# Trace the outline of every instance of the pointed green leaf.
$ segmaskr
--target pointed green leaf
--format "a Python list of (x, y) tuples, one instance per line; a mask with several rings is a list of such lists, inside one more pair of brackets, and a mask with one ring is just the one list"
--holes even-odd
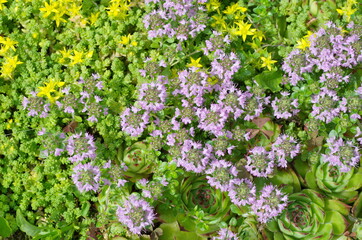
[(326, 205), (325, 208), (326, 210), (337, 211), (343, 215), (348, 215), (351, 208), (350, 206), (340, 201), (336, 200), (328, 199), (329, 200), (325, 201)]
[(8, 237), (12, 234), (12, 230), (9, 225), (7, 220), (5, 218), (1, 217), (0, 218), (0, 236), (4, 237)]
[(27, 234), (28, 235), (33, 237), (42, 231), (41, 230), (39, 227), (33, 225), (26, 220), (23, 216), (20, 210), (18, 209), (16, 212), (16, 220), (17, 224), (21, 230)]
[(331, 223), (333, 227), (333, 234), (335, 235), (339, 235), (343, 234), (347, 227), (347, 223), (348, 224), (345, 218), (339, 212), (333, 211), (327, 211), (326, 214), (325, 223)]
[(256, 76), (255, 77), (256, 82), (261, 86), (266, 89), (269, 89), (274, 92), (280, 91), (281, 89), (279, 85), (282, 81), (282, 75), (281, 71), (264, 71), (264, 72)]

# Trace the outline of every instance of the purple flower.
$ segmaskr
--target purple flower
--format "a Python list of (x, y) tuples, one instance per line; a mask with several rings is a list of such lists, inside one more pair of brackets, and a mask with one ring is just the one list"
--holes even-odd
[(127, 200), (123, 202), (122, 206), (118, 206), (116, 213), (119, 221), (126, 226), (127, 226), (132, 233), (140, 235), (142, 230), (147, 226), (152, 225), (155, 218), (155, 215), (153, 207), (151, 207), (149, 203), (144, 200), (133, 195), (130, 195)]
[(202, 144), (191, 140), (185, 140), (185, 141), (181, 149), (181, 157), (177, 159), (176, 160), (178, 166), (182, 166), (184, 168), (188, 171), (191, 171), (196, 173), (200, 173), (204, 171), (208, 162), (209, 162), (209, 158), (208, 156), (211, 151), (211, 149), (203, 147)]
[(48, 114), (50, 111), (50, 104), (44, 102), (43, 98), (36, 96), (36, 92), (32, 92), (32, 97), (26, 98), (25, 96), (23, 99), (22, 104), (23, 108), (28, 110), (28, 116), (34, 116), (39, 115), (40, 118), (44, 118), (48, 116)]
[(213, 237), (212, 240), (239, 240), (239, 239), (235, 233), (234, 233), (230, 230), (226, 228), (222, 228), (218, 231), (218, 235), (217, 237)]
[(227, 88), (223, 88), (220, 92), (218, 101), (217, 101), (220, 106), (223, 106), (223, 108), (227, 113), (229, 115), (235, 119), (239, 118), (244, 111), (241, 106), (240, 102), (243, 102), (245, 98), (241, 90), (237, 89), (235, 85), (231, 85), (231, 86)]
[(262, 112), (264, 108), (264, 104), (268, 104), (270, 100), (269, 101), (269, 97), (264, 98), (257, 96), (247, 91), (246, 92), (245, 91), (241, 97), (240, 96), (239, 102), (244, 112), (243, 114), (244, 118), (244, 120), (250, 121), (259, 116)]
[(286, 92), (281, 92), (282, 97), (279, 100), (276, 96), (272, 102), (271, 105), (274, 111), (274, 114), (276, 118), (280, 118), (287, 119), (295, 115), (299, 112), (298, 105), (298, 100), (296, 99), (292, 99), (288, 97), (290, 94)]
[(212, 133), (217, 136), (221, 134), (225, 124), (227, 120), (227, 114), (223, 108), (220, 105), (216, 104), (211, 104), (211, 105), (210, 109), (204, 108), (199, 108), (196, 110), (196, 114), (199, 118), (199, 123), (198, 127), (206, 131), (210, 131)]
[(345, 83), (349, 82), (349, 76), (342, 76), (341, 73), (337, 72), (333, 72), (333, 70), (332, 68), (332, 72), (328, 72), (324, 73), (320, 76), (319, 82), (323, 83), (330, 89), (336, 89), (339, 87), (339, 83), (345, 82)]
[(300, 144), (297, 144), (297, 142), (293, 137), (283, 134), (276, 139), (272, 146), (272, 151), (274, 152), (275, 160), (277, 161), (277, 165), (280, 167), (285, 168), (287, 167), (287, 161), (293, 159), (300, 151)]
[(219, 77), (219, 79), (223, 79), (225, 81), (230, 81), (232, 78), (233, 74), (237, 72), (240, 68), (240, 61), (237, 57), (235, 53), (231, 52), (230, 54), (227, 54), (220, 49), (219, 49), (214, 53), (215, 57), (213, 61), (211, 63), (211, 69), (210, 73)]
[(141, 135), (146, 127), (149, 121), (149, 113), (146, 111), (141, 110), (135, 107), (131, 107), (133, 108), (126, 108), (126, 110), (122, 113), (121, 118), (121, 123), (122, 131), (124, 131), (134, 137), (137, 137)]
[(165, 106), (164, 104), (166, 100), (167, 95), (165, 86), (164, 85), (160, 83), (156, 83), (152, 82), (153, 83), (148, 83), (142, 84), (142, 85), (139, 91), (139, 97), (138, 102), (142, 108), (143, 109), (147, 111), (152, 111), (156, 112), (162, 110)]
[(251, 205), (255, 202), (256, 198), (256, 188), (254, 184), (248, 179), (240, 179), (236, 178), (231, 180), (228, 194), (233, 204), (240, 206)]
[(248, 141), (250, 138), (251, 133), (246, 131), (246, 130), (243, 129), (239, 126), (237, 126), (233, 128), (231, 132), (232, 134), (232, 139), (239, 141), (239, 142), (244, 141)]
[(99, 187), (100, 175), (100, 170), (97, 166), (93, 166), (90, 162), (86, 164), (79, 164), (73, 168), (73, 172), (72, 177), (74, 183), (77, 187), (80, 192), (94, 191), (96, 192), (97, 191)]
[(214, 151), (216, 156), (220, 157), (221, 156), (225, 156), (226, 153), (230, 155), (231, 155), (232, 151), (232, 150), (236, 147), (230, 144), (230, 140), (232, 135), (231, 132), (227, 132), (224, 134), (220, 135), (216, 138), (212, 139), (212, 143), (211, 144), (213, 147), (213, 151)]
[(251, 155), (247, 156), (247, 163), (245, 166), (246, 170), (252, 175), (258, 177), (267, 177), (273, 172), (275, 163), (275, 158), (272, 152), (267, 152), (264, 147), (259, 147), (257, 146), (250, 150)]
[(309, 72), (311, 72), (314, 64), (310, 62), (309, 56), (303, 53), (298, 49), (296, 49), (289, 53), (288, 57), (284, 60), (284, 62), (282, 66), (283, 71), (286, 72), (289, 78), (291, 85), (295, 86), (301, 80), (303, 80), (302, 73)]
[(358, 147), (355, 146), (352, 141), (348, 141), (344, 142), (342, 138), (337, 139), (334, 137), (330, 137), (332, 138), (327, 139), (328, 149), (326, 152), (328, 154), (322, 154), (323, 160), (324, 162), (328, 162), (331, 165), (340, 167), (339, 171), (343, 172), (347, 172), (351, 170), (351, 168), (357, 166), (360, 160), (361, 155), (360, 155)]
[(346, 112), (347, 108), (346, 107), (347, 102), (345, 98), (343, 98), (341, 102), (340, 98), (337, 95), (335, 91), (327, 89), (328, 88), (322, 88), (320, 92), (317, 95), (313, 96), (311, 102), (315, 104), (312, 105), (313, 110), (310, 114), (315, 117), (315, 118), (325, 122), (328, 123), (330, 122), (342, 112)]
[(205, 177), (208, 179), (208, 183), (212, 186), (222, 191), (227, 192), (229, 191), (230, 183), (231, 179), (232, 179), (237, 176), (238, 171), (237, 173), (236, 167), (231, 163), (223, 160), (216, 160), (211, 163), (211, 168), (208, 169), (204, 172), (209, 175)]
[(96, 145), (95, 147), (94, 139), (90, 134), (86, 133), (82, 137), (82, 133), (77, 133), (79, 134), (74, 134), (68, 138), (67, 143), (66, 149), (70, 157), (69, 160), (74, 163), (75, 162), (79, 162), (87, 158), (94, 159), (95, 159), (96, 155)]
[(288, 196), (272, 185), (267, 185), (266, 187), (265, 185), (261, 191), (262, 194), (259, 197), (251, 206), (252, 209), (258, 218), (258, 221), (262, 223), (266, 223), (267, 222), (274, 217), (278, 216), (282, 211), (286, 208), (288, 200)]

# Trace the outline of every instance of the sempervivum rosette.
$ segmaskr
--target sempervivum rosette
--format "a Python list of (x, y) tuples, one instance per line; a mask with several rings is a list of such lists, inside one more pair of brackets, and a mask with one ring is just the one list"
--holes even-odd
[(317, 163), (312, 166), (312, 168), (306, 173), (305, 178), (306, 182), (310, 188), (314, 189), (318, 189), (322, 190), (325, 194), (331, 197), (338, 199), (347, 203), (351, 203), (357, 198), (358, 194), (357, 190), (362, 186), (362, 168), (353, 168), (347, 172), (342, 172), (337, 166), (333, 166), (327, 163)]
[[(219, 230), (221, 222), (226, 221), (230, 218), (229, 209), (230, 211), (230, 201), (229, 197), (218, 189), (211, 187), (204, 176), (190, 176), (182, 181), (179, 189), (181, 196), (183, 208), (186, 214), (179, 215), (178, 220), (181, 226), (187, 230), (196, 232), (200, 234), (211, 233)], [(200, 220), (205, 224), (204, 229), (199, 227), (195, 222), (195, 216), (190, 215), (189, 213), (196, 209), (203, 212)]]
[(144, 142), (137, 142), (130, 146), (126, 148), (123, 153), (119, 151), (119, 160), (124, 163), (127, 167), (127, 172), (124, 173), (126, 177), (130, 177), (132, 181), (142, 178), (146, 178), (148, 174), (152, 173), (154, 167), (157, 161), (157, 155), (155, 150), (148, 144)]
[(267, 224), (269, 239), (309, 239), (313, 239), (324, 240), (331, 239), (332, 236), (338, 236), (343, 234), (346, 229), (346, 220), (343, 215), (347, 215), (350, 209), (340, 201), (325, 199), (323, 195), (316, 191), (309, 189), (305, 189), (298, 193), (295, 193), (289, 196), (289, 204), (282, 214)]

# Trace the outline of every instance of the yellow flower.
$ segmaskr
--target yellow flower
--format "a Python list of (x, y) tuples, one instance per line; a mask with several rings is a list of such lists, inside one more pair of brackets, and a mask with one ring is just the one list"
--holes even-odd
[(132, 35), (130, 34), (126, 35), (128, 36), (121, 36), (121, 40), (122, 41), (118, 42), (124, 45), (127, 45), (131, 43), (131, 45), (136, 46), (139, 44), (135, 41), (131, 41), (131, 39)]
[(252, 38), (254, 40), (256, 38), (257, 38), (261, 41), (260, 42), (264, 39), (263, 38), (265, 39), (265, 36), (262, 31), (258, 30), (257, 30), (253, 32), (255, 33), (254, 34)]
[(353, 9), (352, 6), (352, 4), (347, 4), (347, 6), (345, 6), (340, 9), (336, 9), (337, 12), (341, 15), (346, 16), (346, 20), (348, 21), (350, 20), (350, 16), (354, 14), (357, 10), (357, 8)]
[(3, 2), (4, 3), (6, 3), (8, 1), (6, 0), (0, 0), (0, 10), (3, 10), (4, 8)]
[(196, 60), (191, 57), (190, 56), (191, 63), (186, 66), (189, 67), (193, 67), (200, 68), (203, 66), (199, 63), (201, 59), (201, 57), (197, 59)]
[(96, 13), (92, 13), (90, 17), (89, 18), (90, 24), (92, 25), (96, 24), (95, 23), (98, 19), (100, 13), (98, 12)]
[(297, 44), (296, 48), (298, 48), (302, 50), (306, 50), (305, 49), (310, 47), (310, 42), (307, 38), (304, 38), (300, 39), (298, 42), (297, 40)]
[(80, 13), (80, 12), (82, 5), (77, 5), (79, 4), (72, 3), (71, 7), (68, 8), (67, 11), (68, 9), (68, 14), (71, 18), (76, 16), (81, 14)]
[(58, 12), (53, 16), (52, 20), (56, 21), (56, 25), (58, 28), (61, 22), (66, 22), (66, 20), (61, 17), (64, 15), (64, 12)]
[(227, 29), (227, 25), (223, 16), (219, 15), (215, 15), (211, 17), (216, 21), (213, 24), (212, 22), (212, 26), (215, 27), (219, 25), (222, 29), (222, 30), (226, 30)]
[(117, 3), (113, 3), (107, 8), (106, 9), (110, 11), (107, 12), (109, 16), (114, 18), (118, 16), (120, 12), (119, 4)]
[(261, 57), (261, 59), (263, 63), (261, 65), (262, 69), (263, 67), (267, 67), (270, 72), (271, 70), (271, 68), (273, 64), (277, 62), (277, 61), (271, 59), (271, 55), (269, 54), (268, 53), (268, 57)]
[(234, 4), (227, 7), (226, 10), (223, 11), (223, 13), (230, 15), (234, 15), (235, 13), (240, 11), (241, 12), (243, 13), (247, 11), (247, 8), (243, 7), (241, 7), (238, 3), (234, 3)]
[(209, 2), (208, 0), (208, 4), (207, 2), (206, 4), (207, 9), (209, 12), (218, 10), (221, 5), (221, 3), (217, 0), (211, 0)]
[(68, 57), (72, 60), (71, 61), (70, 65), (73, 66), (78, 63), (82, 63), (83, 61), (83, 52), (75, 50), (73, 50), (73, 52), (74, 56), (72, 56)]
[(4, 45), (4, 50), (6, 51), (11, 48), (12, 49), (15, 51), (15, 49), (14, 45), (18, 43), (18, 42), (12, 40), (8, 37), (4, 37), (6, 38), (0, 38), (0, 43)]
[(251, 26), (251, 24), (244, 23), (243, 21), (240, 21), (235, 24), (238, 25), (239, 28), (237, 32), (236, 33), (237, 35), (242, 36), (243, 40), (244, 41), (245, 41), (247, 36), (250, 35), (254, 35), (253, 30), (249, 30)]
[(51, 0), (51, 4), (47, 4), (49, 3), (45, 2), (45, 7), (38, 9), (45, 14), (42, 15), (44, 16), (42, 17), (47, 18), (51, 13), (55, 13), (59, 11), (56, 8), (58, 4), (56, 3), (53, 4)]
[[(37, 94), (38, 97), (47, 96), (51, 103), (53, 103), (62, 95), (60, 94), (55, 89), (56, 86), (60, 87), (64, 85), (66, 83), (62, 82), (53, 81), (53, 79), (50, 79), (48, 83), (47, 82), (45, 87), (37, 87), (41, 90)], [(51, 93), (58, 93), (58, 95), (54, 97), (53, 97)]]

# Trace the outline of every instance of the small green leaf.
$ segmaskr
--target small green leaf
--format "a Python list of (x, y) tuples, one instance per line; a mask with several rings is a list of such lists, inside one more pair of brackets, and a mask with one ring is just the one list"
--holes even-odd
[(339, 235), (343, 234), (346, 229), (347, 225), (347, 221), (346, 220), (339, 212), (333, 211), (327, 211), (326, 214), (325, 223), (331, 223), (333, 227), (333, 234), (338, 235)]
[(27, 234), (28, 235), (33, 237), (41, 232), (41, 230), (40, 228), (33, 225), (28, 222), (23, 216), (20, 210), (18, 209), (16, 213), (16, 220), (17, 224), (21, 230)]
[(344, 215), (348, 215), (351, 208), (350, 206), (344, 203), (337, 200), (335, 200), (329, 199), (325, 201), (326, 204), (325, 209), (327, 209), (333, 211), (337, 211), (342, 214)]
[(279, 85), (282, 81), (282, 72), (280, 71), (266, 71), (256, 76), (255, 77), (256, 82), (261, 86), (266, 89), (270, 89), (271, 91), (276, 92), (280, 91), (281, 89)]
[(12, 234), (12, 230), (9, 225), (6, 219), (2, 217), (0, 217), (0, 236), (4, 237), (8, 237)]
[(79, 116), (75, 116), (74, 119), (76, 122), (82, 122), (82, 118)]

